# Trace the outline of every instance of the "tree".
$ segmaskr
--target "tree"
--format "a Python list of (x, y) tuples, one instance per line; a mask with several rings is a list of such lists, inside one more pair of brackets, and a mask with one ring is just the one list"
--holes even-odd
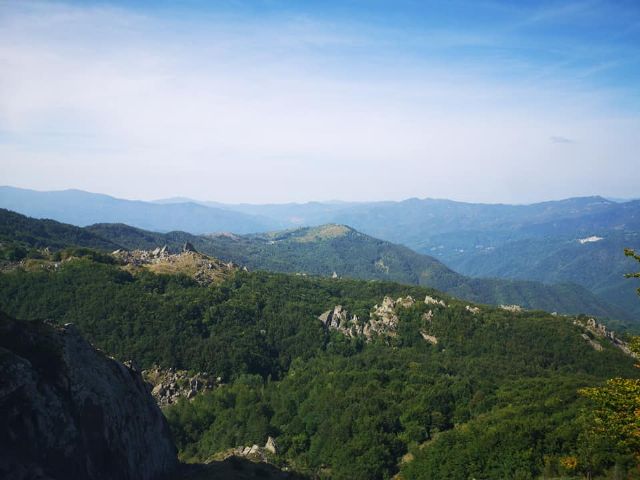
[[(640, 254), (638, 254), (632, 249), (625, 249), (625, 255), (633, 258), (639, 262), (640, 262)], [(630, 278), (640, 278), (640, 272), (636, 272), (634, 273), (630, 273), (625, 275), (625, 277)], [(637, 290), (637, 292), (640, 296), (640, 286)]]
[[(591, 400), (594, 406), (590, 416), (591, 420), (590, 433), (596, 437), (609, 439), (622, 453), (631, 453), (640, 469), (640, 379), (613, 378), (607, 381), (604, 386), (580, 389), (580, 393)], [(636, 358), (640, 358), (640, 337), (636, 336), (631, 339), (629, 347)], [(640, 256), (630, 249), (625, 249), (625, 255), (629, 256), (640, 262)], [(625, 275), (629, 278), (640, 278), (640, 272)], [(640, 294), (640, 287), (637, 293)], [(640, 364), (635, 366), (640, 368)]]

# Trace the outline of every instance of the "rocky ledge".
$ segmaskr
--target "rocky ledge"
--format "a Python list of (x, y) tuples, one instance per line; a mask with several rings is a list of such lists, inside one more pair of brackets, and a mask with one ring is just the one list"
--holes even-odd
[[(361, 319), (356, 315), (350, 315), (348, 311), (340, 305), (335, 306), (332, 310), (328, 310), (318, 317), (325, 327), (330, 330), (335, 330), (349, 337), (364, 337), (366, 341), (370, 341), (376, 336), (396, 337), (399, 319), (398, 314), (398, 308), (412, 308), (416, 303), (415, 299), (410, 296), (394, 299), (386, 295), (380, 305), (375, 305), (370, 312), (368, 319)], [(427, 295), (423, 303), (431, 306), (446, 308), (445, 302)], [(421, 331), (422, 338), (431, 343), (437, 343), (437, 339), (426, 332)], [(430, 322), (433, 316), (433, 311), (429, 310), (423, 318), (426, 322)]]
[(614, 331), (610, 330), (603, 324), (598, 323), (594, 318), (583, 319), (577, 318), (573, 321), (573, 324), (578, 326), (587, 332), (581, 335), (592, 348), (598, 351), (602, 351), (603, 349), (602, 345), (597, 340), (605, 340), (621, 350), (626, 354), (635, 358), (638, 356), (630, 349), (628, 344), (617, 336)]
[(205, 285), (220, 281), (238, 268), (232, 262), (226, 263), (218, 259), (197, 252), (193, 246), (187, 242), (180, 253), (171, 253), (167, 246), (159, 247), (153, 250), (117, 250), (111, 253), (118, 260), (131, 268), (145, 268), (158, 274), (185, 274), (195, 279), (198, 283)]
[(73, 325), (58, 327), (40, 322), (24, 322), (11, 319), (0, 312), (0, 437), (0, 478), (21, 480), (34, 479), (147, 480), (163, 478), (171, 473), (177, 465), (176, 452), (164, 417), (150, 394), (139, 372), (116, 361), (95, 350), (79, 333)]
[(151, 385), (151, 393), (159, 406), (163, 407), (175, 403), (181, 398), (192, 399), (199, 393), (213, 388), (221, 383), (222, 379), (209, 374), (200, 372), (192, 374), (185, 370), (179, 370), (171, 368), (165, 369), (155, 367), (141, 372), (145, 381)]

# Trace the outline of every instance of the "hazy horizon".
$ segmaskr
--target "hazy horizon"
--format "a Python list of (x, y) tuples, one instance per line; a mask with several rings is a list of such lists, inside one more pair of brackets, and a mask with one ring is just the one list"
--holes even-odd
[(565, 2), (459, 2), (283, 2), (279, 1), (183, 2), (70, 1), (66, 2), (0, 2), (0, 61), (4, 66), (0, 87), (0, 165), (3, 183), (40, 190), (75, 188), (144, 201), (180, 195), (226, 203), (280, 203), (330, 200), (371, 201), (429, 197), (471, 202), (520, 204), (580, 196), (638, 198), (640, 137), (640, 3), (581, 0)]
[(581, 195), (569, 197), (549, 198), (537, 201), (520, 203), (514, 202), (488, 202), (468, 200), (463, 200), (447, 197), (408, 197), (396, 199), (376, 199), (351, 201), (338, 198), (320, 200), (311, 198), (306, 200), (287, 202), (248, 202), (244, 201), (234, 202), (223, 202), (213, 198), (197, 198), (186, 196), (163, 196), (155, 198), (140, 198), (120, 196), (104, 192), (91, 191), (79, 188), (67, 188), (50, 190), (42, 189), (34, 189), (10, 185), (0, 185), (0, 188), (11, 188), (21, 190), (29, 190), (42, 193), (63, 192), (78, 192), (96, 195), (105, 195), (119, 200), (148, 202), (149, 203), (177, 203), (186, 202), (205, 203), (225, 205), (251, 205), (258, 206), (296, 204), (301, 205), (312, 203), (333, 204), (373, 203), (382, 202), (401, 202), (415, 199), (422, 200), (429, 200), (450, 201), (462, 203), (494, 205), (502, 204), (507, 205), (523, 206), (541, 203), (567, 200), (575, 198), (600, 197), (611, 202), (622, 203), (639, 200), (639, 197), (611, 197), (599, 194)]

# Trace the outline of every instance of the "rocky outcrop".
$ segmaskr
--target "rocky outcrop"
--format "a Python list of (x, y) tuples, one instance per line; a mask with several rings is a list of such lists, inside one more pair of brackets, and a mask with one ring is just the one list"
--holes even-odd
[(602, 351), (603, 349), (602, 345), (596, 341), (592, 339), (585, 333), (584, 332), (581, 336), (594, 350), (598, 351)]
[(95, 350), (79, 333), (74, 326), (56, 327), (45, 323), (15, 321), (0, 313), (0, 479), (104, 479), (143, 480), (161, 478), (171, 473), (177, 464), (176, 451), (170, 437), (166, 421), (150, 394), (139, 372), (116, 361)]
[(247, 458), (254, 461), (269, 462), (271, 457), (278, 454), (278, 447), (276, 441), (273, 437), (269, 436), (264, 446), (260, 446), (256, 444), (249, 446), (241, 446), (226, 450), (217, 454), (212, 457), (211, 461), (218, 461), (233, 457)]
[(118, 260), (134, 270), (138, 268), (145, 268), (159, 274), (184, 274), (193, 278), (202, 285), (207, 285), (221, 280), (238, 269), (232, 262), (226, 263), (214, 258), (197, 252), (191, 243), (187, 242), (183, 247), (183, 252), (173, 255), (166, 246), (159, 247), (151, 251), (141, 250), (128, 251), (124, 250), (117, 250), (111, 253)]
[(435, 298), (428, 295), (425, 298), (424, 303), (428, 305), (430, 305), (446, 307), (446, 303), (442, 300), (439, 300)]
[(356, 315), (350, 316), (347, 310), (340, 305), (336, 305), (333, 310), (326, 311), (318, 317), (319, 319), (327, 329), (336, 330), (347, 336), (352, 337), (362, 336), (364, 324), (360, 321)]
[(514, 313), (519, 313), (523, 311), (522, 307), (519, 305), (500, 305), (500, 308), (503, 310)]
[(375, 336), (382, 336), (393, 337), (397, 335), (397, 330), (399, 319), (397, 312), (397, 308), (409, 308), (415, 305), (415, 301), (411, 296), (401, 297), (394, 301), (390, 296), (385, 296), (381, 304), (373, 306), (368, 319), (364, 320), (359, 319), (356, 315), (350, 315), (349, 312), (340, 305), (335, 306), (333, 310), (329, 310), (320, 315), (318, 318), (327, 329), (338, 331), (347, 336), (353, 338), (363, 336), (368, 342)]
[(142, 375), (145, 381), (151, 385), (151, 393), (159, 406), (163, 407), (175, 403), (181, 398), (191, 399), (201, 392), (212, 389), (221, 382), (221, 378), (201, 372), (192, 374), (184, 370), (178, 370), (171, 368), (165, 370), (155, 366), (154, 368), (142, 371)]
[(369, 339), (374, 335), (396, 336), (399, 319), (395, 309), (396, 306), (401, 307), (404, 300), (402, 297), (394, 301), (391, 297), (385, 296), (381, 305), (375, 305), (370, 315), (369, 321), (365, 326), (363, 330), (364, 335)]
[(193, 245), (193, 244), (187, 241), (187, 242), (184, 243), (182, 251), (185, 252), (191, 252), (198, 253)]
[[(594, 318), (589, 318), (585, 320), (578, 318), (573, 321), (574, 325), (578, 326), (590, 333), (592, 337), (603, 339), (608, 341), (628, 355), (637, 358), (636, 354), (632, 352), (627, 343), (621, 339), (617, 337), (614, 331), (610, 330), (603, 324), (598, 323)], [(582, 334), (582, 336), (595, 350), (602, 351), (602, 345), (595, 341), (587, 334)]]
[(437, 337), (429, 334), (424, 330), (420, 330), (420, 333), (423, 339), (428, 342), (435, 345), (439, 343)]

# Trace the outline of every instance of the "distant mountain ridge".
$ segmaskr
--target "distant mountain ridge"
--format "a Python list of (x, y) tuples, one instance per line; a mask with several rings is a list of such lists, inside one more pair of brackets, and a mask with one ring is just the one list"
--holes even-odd
[(121, 222), (156, 231), (182, 230), (197, 233), (228, 231), (243, 233), (262, 231), (276, 227), (277, 223), (265, 218), (191, 203), (179, 203), (159, 204), (141, 201), (125, 200), (105, 195), (73, 190), (42, 192), (4, 186), (0, 188), (0, 207), (38, 218), (49, 218), (62, 222), (80, 226), (104, 222)]
[[(335, 223), (349, 226), (368, 235), (408, 247), (417, 252), (432, 256), (463, 274), (478, 277), (496, 277), (515, 280), (532, 280), (547, 283), (576, 283), (640, 319), (640, 306), (634, 291), (639, 282), (623, 277), (634, 266), (623, 254), (624, 247), (640, 249), (640, 200), (617, 202), (599, 196), (581, 197), (525, 205), (477, 204), (438, 199), (409, 199), (398, 202), (317, 202), (263, 205), (238, 204), (230, 205), (178, 197), (156, 202), (132, 202), (84, 192), (67, 193), (80, 201), (55, 203), (64, 192), (36, 192), (0, 186), (0, 206), (38, 217), (48, 217), (82, 226), (97, 223), (123, 223), (147, 230), (167, 232), (178, 230), (199, 234), (227, 231), (242, 234)], [(594, 243), (580, 243), (579, 240), (594, 236), (604, 239)], [(114, 201), (119, 208), (111, 208)]]
[(244, 235), (223, 234), (198, 236), (183, 232), (156, 233), (139, 229), (122, 224), (99, 224), (84, 228), (58, 224), (57, 237), (41, 237), (42, 226), (57, 222), (30, 219), (10, 211), (0, 210), (0, 242), (10, 242), (13, 236), (22, 244), (42, 248), (52, 242), (63, 247), (66, 237), (69, 245), (107, 250), (115, 248), (138, 249), (153, 249), (161, 245), (168, 245), (171, 250), (179, 250), (188, 241), (200, 252), (256, 270), (328, 276), (335, 275), (358, 279), (392, 281), (406, 284), (428, 286), (471, 301), (495, 304), (519, 304), (523, 307), (570, 313), (586, 313), (614, 319), (627, 320), (631, 318), (625, 311), (608, 304), (580, 286), (571, 284), (547, 285), (538, 282), (468, 278), (453, 271), (434, 258), (414, 252), (406, 247), (373, 238), (344, 225), (329, 225), (260, 234)]
[(164, 243), (175, 249), (188, 240), (199, 250), (226, 261), (231, 261), (249, 268), (288, 273), (301, 273), (326, 276), (336, 275), (359, 279), (394, 281), (401, 283), (428, 286), (458, 297), (481, 303), (504, 304), (516, 303), (528, 308), (575, 313), (586, 312), (611, 318), (630, 319), (630, 315), (598, 298), (583, 287), (573, 284), (546, 285), (539, 282), (465, 277), (450, 269), (433, 257), (417, 253), (406, 247), (374, 238), (343, 225), (327, 225), (259, 234), (194, 236), (181, 232), (172, 232), (163, 235), (146, 232), (123, 225), (102, 225), (88, 226), (90, 232), (130, 248), (151, 248)]

